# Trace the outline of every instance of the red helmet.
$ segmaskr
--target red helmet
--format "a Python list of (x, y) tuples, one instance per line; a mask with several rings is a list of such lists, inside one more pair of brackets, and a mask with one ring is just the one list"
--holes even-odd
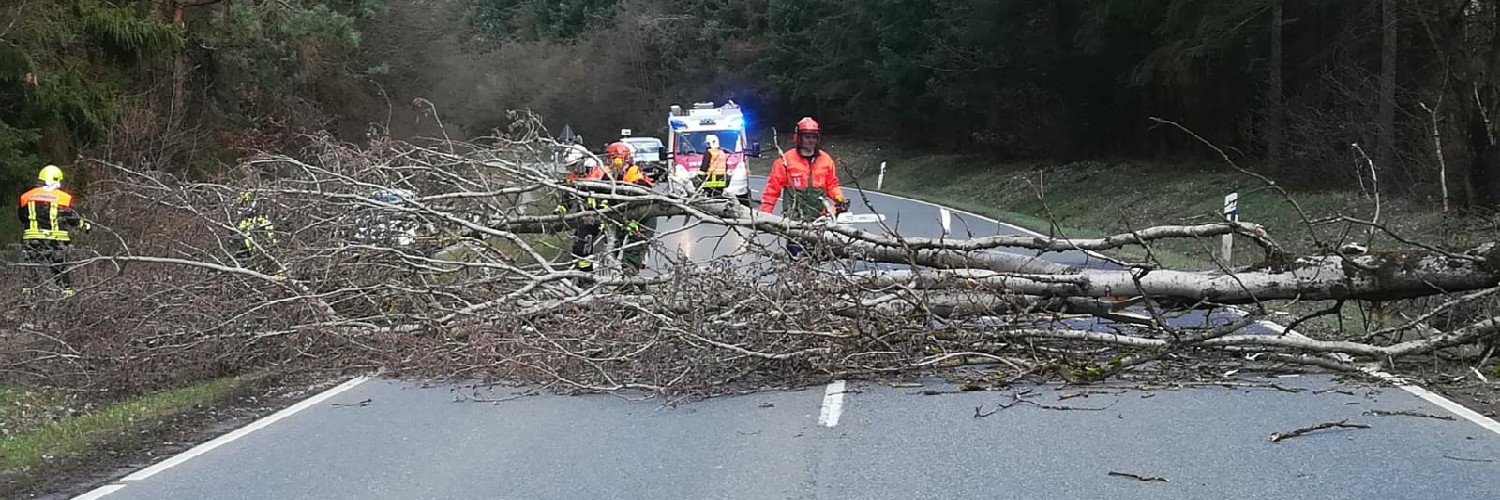
[(612, 160), (618, 158), (628, 162), (632, 159), (633, 151), (629, 145), (623, 142), (616, 142), (609, 145), (606, 150), (608, 159)]
[(812, 117), (804, 117), (797, 123), (796, 132), (799, 134), (807, 132), (816, 133), (820, 133), (820, 126)]
[(793, 142), (794, 146), (800, 146), (800, 137), (804, 134), (809, 134), (821, 137), (820, 126), (812, 117), (804, 117), (797, 123), (793, 138)]

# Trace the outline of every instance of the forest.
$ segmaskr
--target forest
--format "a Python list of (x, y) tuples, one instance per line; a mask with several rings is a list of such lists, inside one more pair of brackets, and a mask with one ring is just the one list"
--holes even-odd
[(831, 134), (882, 140), (921, 150), (974, 152), (1002, 160), (1183, 159), (1215, 154), (1201, 142), (1151, 120), (1175, 120), (1282, 185), (1314, 189), (1347, 187), (1372, 166), (1391, 193), (1473, 209), (1500, 205), (1500, 126), (1491, 121), (1500, 100), (1500, 69), (1493, 64), (1500, 46), (1500, 0), (1024, 0), (751, 0), (724, 2), (701, 0), (5, 0), (0, 10), (0, 170), (8, 190), (17, 190), (45, 162), (68, 164), (82, 155), (135, 161), (209, 175), (247, 149), (292, 148), (300, 136), (324, 132), (357, 141), (376, 128), (394, 135), (482, 135), (507, 123), (507, 109), (535, 110), (554, 128), (568, 122), (587, 136), (607, 137), (621, 128), (654, 131), (667, 105), (693, 101), (734, 99), (753, 112), (756, 125), (767, 128), (813, 114)]

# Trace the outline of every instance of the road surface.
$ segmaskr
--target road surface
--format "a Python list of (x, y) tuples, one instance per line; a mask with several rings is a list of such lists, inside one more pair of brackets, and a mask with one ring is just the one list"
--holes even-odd
[[(1471, 413), (1460, 415), (1396, 387), (1357, 385), (1322, 374), (1241, 381), (1256, 387), (1091, 388), (1088, 397), (1049, 385), (1035, 386), (1014, 406), (1017, 390), (953, 393), (952, 383), (924, 379), (922, 387), (892, 387), (853, 381), (814, 389), (759, 393), (670, 407), (656, 400), (606, 395), (571, 397), (536, 395), (493, 404), (454, 400), (476, 391), (459, 385), (425, 388), (403, 381), (358, 379), (167, 461), (149, 464), (82, 497), (115, 500), (245, 498), (351, 499), (550, 498), (566, 499), (1065, 498), (1167, 499), (1178, 498), (1492, 498), (1500, 488), (1500, 424)], [(870, 193), (870, 202), (907, 236), (940, 236), (936, 206)], [(732, 252), (736, 240), (706, 237), (723, 231), (697, 227), (675, 242), (697, 260)], [(970, 215), (954, 213), (954, 236), (1016, 233), (1017, 229)], [(1326, 430), (1272, 443), (1271, 434), (1344, 419), (1371, 428)], [(1083, 253), (1048, 254), (1071, 265), (1106, 265)], [(481, 390), (480, 399), (507, 398), (520, 389)], [(1111, 472), (1166, 479), (1145, 481)], [(1412, 415), (1381, 416), (1378, 412), (1406, 412)]]

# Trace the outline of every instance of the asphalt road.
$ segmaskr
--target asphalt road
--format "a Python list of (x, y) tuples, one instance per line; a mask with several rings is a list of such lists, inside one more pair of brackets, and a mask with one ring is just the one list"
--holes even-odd
[[(1033, 402), (1079, 408), (1061, 411), (1022, 404), (976, 419), (976, 406), (986, 413), (1015, 400), (1006, 392), (918, 395), (919, 389), (850, 384), (845, 388), (841, 417), (833, 427), (819, 424), (826, 391), (767, 392), (670, 408), (655, 401), (630, 402), (616, 396), (533, 396), (496, 404), (454, 401), (474, 391), (456, 387), (418, 388), (400, 381), (372, 380), (248, 435), (113, 492), (108, 499), (518, 499), (1109, 498), (1382, 499), (1491, 498), (1500, 488), (1500, 437), (1466, 421), (1421, 417), (1364, 415), (1371, 410), (1443, 413), (1406, 393), (1337, 384), (1324, 377), (1306, 376), (1273, 381), (1298, 393), (1267, 389), (1218, 388), (1148, 391), (1121, 389), (1061, 400), (1067, 392), (1041, 386), (1028, 396)], [(1343, 419), (1372, 428), (1323, 431), (1273, 443), (1270, 434)], [(486, 399), (511, 397), (516, 389), (478, 392)], [(1110, 471), (1165, 479), (1165, 483), (1110, 475)], [(951, 385), (930, 383), (924, 389), (952, 389)], [(1334, 387), (1351, 393), (1312, 393)]]
[[(535, 395), (498, 403), (454, 400), (473, 391), (456, 386), (426, 388), (404, 381), (368, 380), (347, 384), (264, 422), (97, 489), (91, 498), (156, 500), (228, 498), (368, 499), (535, 498), (589, 499), (1034, 498), (1383, 498), (1493, 498), (1500, 489), (1500, 434), (1397, 388), (1356, 385), (1319, 374), (1288, 378), (1243, 380), (1249, 384), (1275, 383), (1281, 387), (1201, 387), (1156, 390), (1122, 387), (1064, 399), (1078, 390), (1039, 386), (1023, 397), (1034, 403), (1073, 408), (1053, 409), (1023, 403), (977, 418), (1015, 400), (1013, 391), (921, 395), (921, 390), (953, 390), (949, 383), (927, 379), (923, 388), (898, 388), (853, 382), (845, 386), (720, 398), (674, 407), (608, 395), (569, 397)], [(907, 236), (939, 236), (937, 207), (871, 194), (871, 203)], [(696, 227), (677, 244), (697, 260), (734, 251), (735, 241), (704, 237), (723, 232)], [(1005, 234), (1014, 228), (955, 213), (955, 236)], [(1371, 428), (1325, 430), (1273, 443), (1270, 434), (1343, 419)], [(1088, 255), (1048, 254), (1069, 263), (1097, 265)], [(512, 397), (517, 388), (479, 393), (485, 400)], [(1111, 472), (1166, 479), (1145, 482)], [(1377, 416), (1375, 410), (1427, 416)]]

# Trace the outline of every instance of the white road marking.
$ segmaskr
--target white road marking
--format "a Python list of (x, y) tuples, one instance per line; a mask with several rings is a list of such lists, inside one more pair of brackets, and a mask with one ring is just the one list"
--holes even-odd
[(73, 500), (96, 500), (108, 495), (125, 487), (125, 485), (119, 484), (114, 484), (97, 488), (83, 495), (75, 497)]
[[(1495, 433), (1500, 435), (1500, 422), (1483, 415), (1419, 386), (1408, 384), (1398, 384), (1398, 387), (1448, 411)], [(1373, 376), (1394, 382), (1397, 378), (1387, 373), (1376, 371), (1369, 371)]]
[(225, 444), (245, 436), (256, 430), (260, 429), (348, 390), (366, 381), (370, 377), (357, 377), (337, 386), (234, 431), (202, 444), (150, 467), (136, 472), (122, 479), (121, 481), (140, 481), (170, 468), (181, 464), (192, 458), (203, 454)]
[[(1378, 370), (1364, 370), (1371, 375), (1394, 384), (1401, 389), (1486, 429), (1500, 435), (1500, 422), (1469, 409), (1438, 394), (1419, 386), (1402, 382), (1398, 377)], [(981, 215), (959, 210), (954, 210), (959, 213), (1002, 226), (1033, 236), (1046, 237), (1041, 233)], [(1309, 338), (1293, 330), (1288, 330), (1273, 322), (1262, 320), (1256, 323), (1274, 332), (1284, 334), (1294, 338), (1307, 339)], [(942, 211), (949, 211), (946, 207), (934, 203), (871, 190), (871, 193), (934, 207)], [(1086, 254), (1098, 258), (1105, 258), (1096, 252), (1084, 250)], [(1247, 313), (1237, 308), (1229, 308), (1242, 315)]]
[(836, 426), (841, 415), (846, 384), (846, 380), (837, 380), (830, 384), (825, 391), (825, 396), (821, 408), (818, 423), (828, 427), (832, 427)]

